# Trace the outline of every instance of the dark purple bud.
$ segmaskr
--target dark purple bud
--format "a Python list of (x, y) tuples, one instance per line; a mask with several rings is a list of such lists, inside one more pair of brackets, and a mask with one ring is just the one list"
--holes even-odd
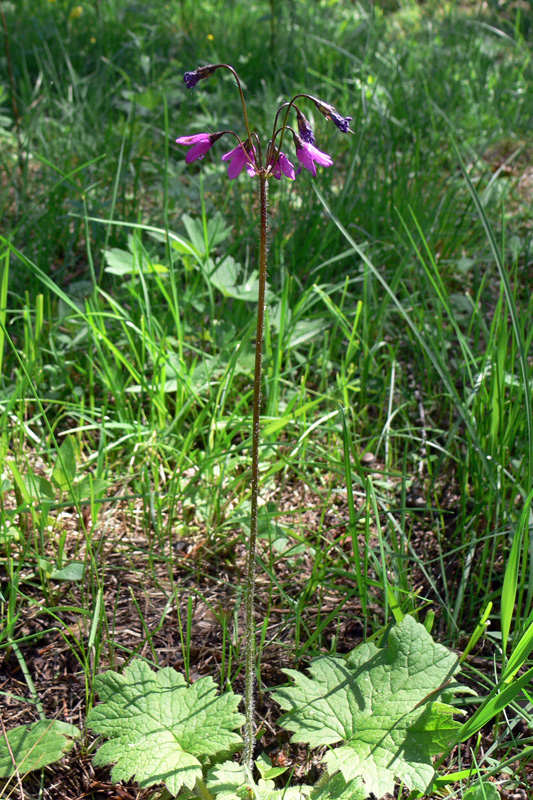
[(343, 133), (352, 132), (348, 124), (352, 121), (352, 116), (342, 117), (333, 106), (316, 98), (312, 97), (312, 99), (318, 109), (324, 116), (328, 120), (332, 121)]
[(202, 80), (209, 77), (218, 69), (220, 65), (207, 65), (190, 72), (186, 72), (184, 75), (184, 81), (188, 89), (193, 88)]
[(350, 131), (349, 123), (354, 119), (351, 116), (343, 117), (336, 112), (332, 112), (329, 118), (343, 133), (351, 132)]
[(316, 140), (310, 123), (307, 119), (298, 108), (296, 108), (298, 129), (301, 139), (305, 142), (310, 144), (314, 144)]

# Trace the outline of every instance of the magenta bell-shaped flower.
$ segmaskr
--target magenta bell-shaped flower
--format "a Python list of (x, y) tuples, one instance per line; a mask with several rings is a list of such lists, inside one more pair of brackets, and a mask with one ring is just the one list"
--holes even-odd
[(304, 141), (298, 136), (294, 134), (296, 149), (296, 154), (301, 166), (311, 172), (313, 176), (316, 176), (316, 169), (315, 162), (325, 167), (331, 166), (334, 162), (329, 155), (319, 150), (313, 145)]
[(185, 160), (187, 164), (203, 157), (222, 134), (222, 133), (209, 134), (207, 133), (200, 133), (193, 135), (180, 137), (175, 140), (177, 144), (186, 146), (193, 145), (186, 155)]
[(248, 152), (243, 145), (240, 144), (232, 150), (222, 156), (222, 161), (230, 161), (228, 168), (228, 175), (229, 179), (234, 180), (241, 172), (245, 166), (248, 173), (252, 177), (258, 173), (255, 166), (255, 149), (253, 148)]
[(273, 177), (280, 180), (283, 174), (284, 175), (291, 180), (294, 180), (296, 173), (293, 165), (283, 152), (280, 152), (278, 158), (272, 168), (272, 173)]

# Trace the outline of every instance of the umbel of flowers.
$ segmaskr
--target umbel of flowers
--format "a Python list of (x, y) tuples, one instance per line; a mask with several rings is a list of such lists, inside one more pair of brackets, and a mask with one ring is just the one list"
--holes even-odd
[[(224, 68), (230, 70), (235, 77), (242, 99), (247, 137), (244, 142), (237, 134), (229, 130), (183, 136), (176, 139), (177, 144), (191, 147), (185, 158), (187, 164), (202, 158), (210, 150), (217, 140), (226, 135), (234, 136), (237, 141), (236, 146), (222, 156), (222, 160), (228, 162), (228, 177), (233, 180), (245, 169), (251, 177), (262, 174), (266, 177), (273, 177), (280, 180), (283, 176), (293, 181), (303, 167), (316, 176), (316, 164), (327, 168), (333, 164), (332, 157), (316, 148), (314, 133), (310, 124), (296, 103), (298, 99), (310, 100), (326, 119), (331, 121), (344, 133), (351, 132), (349, 124), (353, 117), (342, 117), (334, 107), (309, 94), (299, 94), (280, 106), (275, 117), (272, 136), (268, 144), (264, 161), (258, 137), (249, 128), (244, 98), (240, 81), (237, 74), (231, 66), (224, 64), (202, 66), (195, 71), (185, 73), (184, 82), (188, 88), (193, 88), (202, 80), (212, 75), (217, 69)], [(286, 154), (281, 150), (286, 134), (292, 135), (296, 157), (300, 165), (297, 171)], [(291, 110), (296, 114), (297, 131), (288, 124)]]
[[(226, 63), (203, 66), (183, 76), (187, 88), (192, 88), (221, 68), (229, 70), (236, 80), (242, 104), (246, 135), (243, 140), (233, 131), (228, 130), (182, 136), (176, 139), (177, 144), (190, 147), (185, 158), (187, 163), (202, 159), (218, 140), (225, 136), (235, 137), (236, 145), (222, 156), (222, 160), (228, 163), (228, 177), (235, 180), (245, 168), (249, 176), (258, 178), (260, 201), (259, 274), (252, 427), (250, 497), (250, 530), (247, 540), (245, 587), (245, 712), (243, 764), (251, 776), (255, 741), (254, 706), (254, 686), (256, 642), (254, 612), (254, 595), (258, 520), (260, 423), (262, 356), (267, 266), (267, 230), (268, 226), (267, 189), (269, 178), (280, 180), (284, 177), (292, 181), (303, 168), (316, 175), (316, 164), (325, 167), (331, 166), (333, 162), (330, 156), (316, 148), (314, 133), (310, 123), (296, 103), (300, 99), (312, 102), (320, 113), (344, 133), (351, 132), (349, 125), (352, 118), (341, 116), (333, 106), (309, 94), (297, 94), (288, 102), (282, 103), (275, 116), (272, 133), (264, 154), (259, 137), (250, 129), (242, 86), (236, 71)], [(286, 138), (292, 137), (296, 158), (300, 165), (297, 170), (283, 149)], [(296, 116), (296, 129), (290, 125), (291, 114)]]

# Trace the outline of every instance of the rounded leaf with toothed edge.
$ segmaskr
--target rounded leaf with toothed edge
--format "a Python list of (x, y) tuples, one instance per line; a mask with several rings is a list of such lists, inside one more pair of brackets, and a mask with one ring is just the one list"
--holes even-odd
[(171, 793), (177, 794), (183, 786), (193, 789), (197, 780), (202, 777), (204, 765), (210, 761), (228, 756), (242, 746), (242, 739), (234, 730), (243, 726), (244, 716), (236, 711), (241, 698), (231, 692), (218, 696), (218, 687), (209, 675), (188, 686), (183, 675), (167, 667), (155, 672), (143, 661), (135, 660), (121, 674), (111, 671), (96, 677), (96, 690), (102, 701), (92, 709), (87, 718), (87, 724), (92, 730), (110, 738), (98, 750), (94, 760), (95, 765), (114, 763), (112, 774), (113, 781), (135, 779), (141, 788), (163, 782)]
[(340, 772), (346, 782), (359, 781), (368, 794), (372, 792), (378, 797), (393, 791), (396, 778), (410, 788), (425, 791), (434, 776), (432, 756), (446, 749), (461, 726), (452, 718), (459, 711), (446, 703), (461, 687), (452, 679), (459, 668), (458, 658), (443, 646), (435, 643), (428, 632), (409, 615), (391, 630), (385, 647), (379, 648), (372, 643), (361, 644), (346, 657), (321, 657), (311, 663), (308, 677), (294, 670), (283, 670), (292, 679), (295, 685), (277, 689), (273, 696), (287, 713), (278, 722), (293, 733), (292, 741), (318, 746), (341, 744), (339, 748), (330, 750), (325, 757), (329, 774)]

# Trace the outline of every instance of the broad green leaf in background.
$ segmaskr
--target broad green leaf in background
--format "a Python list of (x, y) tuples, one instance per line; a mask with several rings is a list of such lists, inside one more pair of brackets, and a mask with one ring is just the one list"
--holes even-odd
[(73, 503), (78, 503), (93, 498), (99, 498), (103, 497), (110, 483), (103, 479), (95, 478), (91, 475), (87, 475), (73, 485), (71, 493), (69, 490), (67, 500), (72, 499)]
[(51, 477), (52, 481), (59, 490), (66, 493), (72, 486), (76, 473), (76, 459), (73, 441), (71, 436), (67, 436), (60, 447)]
[(481, 781), (467, 790), (463, 797), (463, 800), (500, 800), (500, 795), (495, 785), (488, 782)]
[(274, 780), (265, 780), (261, 778), (256, 785), (252, 787), (253, 793), (255, 800), (306, 800), (310, 795), (310, 791), (311, 787), (303, 785), (291, 787), (284, 787), (279, 789), (275, 788)]
[(134, 776), (141, 788), (163, 782), (171, 794), (177, 794), (184, 785), (191, 790), (198, 779), (202, 779), (202, 766), (213, 757), (221, 758), (242, 746), (242, 738), (233, 731), (244, 723), (244, 717), (236, 710), (241, 698), (230, 692), (217, 697), (217, 687), (211, 677), (204, 677), (188, 687), (183, 675), (168, 667), (155, 672), (143, 661), (136, 660), (120, 674), (110, 671), (96, 677), (96, 690), (103, 702), (93, 708), (88, 715), (87, 724), (96, 732), (112, 738), (100, 747), (94, 759), (95, 764), (116, 764), (112, 771), (112, 781), (128, 780)]
[[(226, 255), (215, 267), (214, 263), (210, 258), (208, 264), (209, 270), (208, 279), (211, 285), (220, 291), (224, 296), (246, 301), (257, 302), (259, 286), (258, 274), (257, 271), (253, 271), (243, 280), (241, 265), (230, 255)], [(267, 301), (274, 296), (267, 282), (266, 286), (265, 297)]]
[(447, 703), (460, 687), (452, 678), (459, 668), (458, 658), (446, 648), (435, 643), (425, 628), (407, 615), (403, 621), (391, 630), (385, 647), (379, 648), (372, 643), (361, 644), (345, 658), (327, 657), (315, 659), (309, 669), (311, 679), (294, 670), (284, 670), (294, 681), (294, 686), (276, 689), (274, 696), (286, 713), (278, 722), (293, 733), (292, 741), (306, 743), (316, 747), (341, 743), (341, 747), (329, 751), (325, 757), (329, 775), (340, 772), (356, 798), (357, 787), (380, 798), (388, 792), (393, 793), (395, 777), (409, 788), (424, 792), (432, 780), (434, 773), (431, 757), (447, 748), (460, 726), (452, 717), (456, 710)]
[(52, 570), (50, 577), (52, 580), (59, 581), (74, 581), (74, 582), (83, 580), (85, 568), (84, 562), (71, 561), (62, 568)]
[(74, 746), (74, 741), (81, 733), (77, 727), (57, 720), (41, 720), (35, 724), (17, 727), (7, 732), (7, 743), (5, 737), (0, 736), (0, 778), (9, 778), (16, 773), (21, 775), (40, 768), (57, 761)]
[(191, 217), (187, 214), (183, 214), (181, 218), (188, 235), (191, 243), (198, 253), (205, 255), (209, 253), (213, 248), (228, 238), (232, 231), (232, 227), (226, 226), (225, 222), (220, 212), (216, 212), (205, 221), (201, 219)]
[(147, 274), (155, 273), (164, 274), (168, 272), (168, 268), (161, 264), (155, 262), (142, 250), (142, 255), (133, 253), (119, 248), (111, 248), (105, 252), (105, 257), (106, 265), (105, 272), (119, 276), (134, 275), (140, 272)]

